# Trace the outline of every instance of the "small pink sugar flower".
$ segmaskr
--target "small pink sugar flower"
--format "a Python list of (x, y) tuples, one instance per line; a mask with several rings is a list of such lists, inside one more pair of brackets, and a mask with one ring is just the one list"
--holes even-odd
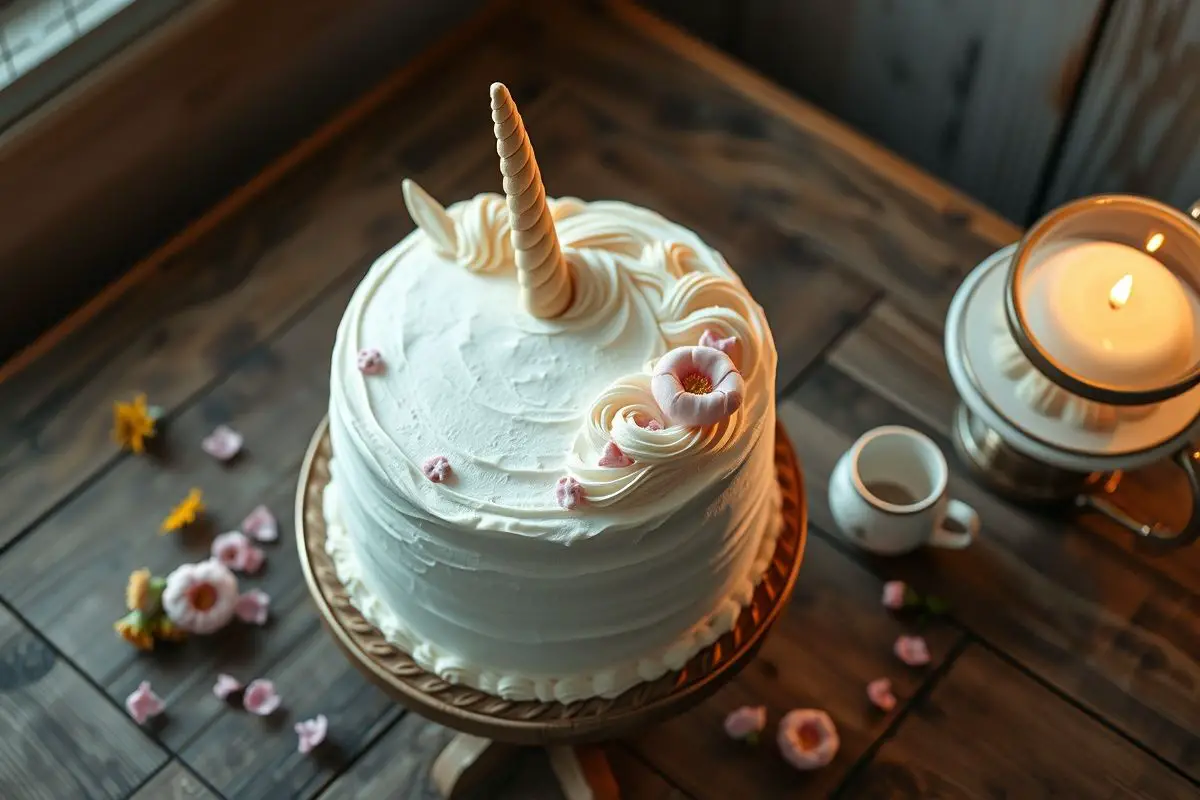
[(265, 556), (262, 550), (254, 546), (246, 535), (239, 531), (230, 531), (221, 534), (214, 538), (211, 547), (211, 554), (213, 558), (231, 570), (253, 574), (260, 569), (264, 560)]
[(281, 698), (276, 691), (273, 682), (265, 679), (256, 679), (247, 686), (243, 695), (243, 706), (248, 712), (261, 716), (268, 716), (281, 706)]
[(578, 480), (573, 477), (567, 476), (558, 479), (555, 489), (556, 501), (561, 508), (571, 510), (577, 507), (583, 500), (583, 489)]
[(260, 542), (272, 542), (277, 540), (279, 534), (277, 521), (272, 512), (264, 505), (259, 505), (243, 520), (240, 526), (242, 532)]
[(634, 419), (635, 423), (640, 427), (650, 431), (661, 431), (663, 427), (662, 423), (658, 420), (652, 417), (646, 417), (640, 414), (635, 414)]
[(734, 413), (742, 405), (745, 388), (743, 379), (727, 354), (711, 347), (690, 346), (677, 348), (666, 353), (657, 364), (651, 382), (652, 394), (669, 421), (673, 424), (688, 426), (702, 426), (717, 423)]
[(161, 698), (154, 693), (148, 681), (142, 681), (134, 692), (127, 697), (125, 703), (127, 711), (137, 724), (144, 724), (147, 720), (160, 714), (165, 710), (165, 704)]
[(905, 664), (911, 666), (922, 666), (928, 664), (931, 659), (927, 644), (924, 638), (919, 636), (900, 635), (894, 643), (894, 653)]
[(726, 716), (724, 723), (724, 729), (727, 735), (736, 740), (747, 740), (754, 742), (765, 727), (767, 719), (767, 712), (765, 706), (744, 706), (736, 709)]
[(264, 625), (268, 619), (269, 613), (270, 596), (265, 592), (259, 589), (254, 589), (239, 596), (235, 608), (235, 615), (244, 622), (259, 625)]
[(294, 725), (294, 729), (298, 736), (298, 744), (297, 749), (299, 753), (306, 754), (310, 752), (322, 743), (326, 736), (328, 728), (327, 718), (322, 714), (318, 714), (315, 718), (299, 722)]
[(609, 468), (621, 468), (630, 466), (634, 463), (633, 459), (626, 455), (613, 441), (609, 441), (605, 446), (598, 460), (598, 466)]
[(357, 360), (358, 369), (365, 375), (378, 375), (383, 373), (385, 368), (385, 363), (379, 350), (374, 348), (364, 348), (358, 353)]
[(840, 746), (840, 739), (833, 721), (825, 711), (814, 709), (796, 709), (791, 711), (780, 721), (777, 734), (777, 744), (785, 760), (794, 767), (801, 770), (810, 770), (826, 766), (834, 759)]
[(741, 362), (741, 346), (736, 336), (721, 337), (719, 332), (713, 329), (707, 329), (701, 334), (698, 345), (719, 350), (728, 355), (735, 365), (740, 366)]
[(889, 581), (884, 584), (882, 596), (882, 603), (885, 608), (896, 610), (903, 608), (906, 604), (906, 600), (907, 588), (905, 583), (901, 581)]
[(442, 483), (449, 477), (452, 471), (450, 463), (446, 457), (438, 455), (429, 458), (423, 463), (421, 468), (424, 475), (431, 481), (435, 483)]
[(870, 682), (865, 689), (871, 703), (876, 707), (885, 712), (889, 712), (895, 708), (897, 700), (892, 691), (892, 685), (890, 680), (886, 678), (880, 678)]
[(218, 676), (212, 690), (213, 694), (218, 698), (222, 700), (226, 700), (230, 697), (243, 689), (243, 684), (235, 678), (227, 674), (218, 674)]
[(161, 600), (162, 606), (168, 617), (180, 628), (190, 633), (211, 634), (224, 627), (232, 619), (238, 596), (237, 579), (228, 568), (214, 558), (203, 562), (183, 565), (177, 568), (167, 577)]
[(202, 440), (201, 447), (205, 453), (223, 462), (233, 459), (241, 450), (244, 443), (243, 435), (229, 426), (223, 424), (217, 426), (209, 435)]

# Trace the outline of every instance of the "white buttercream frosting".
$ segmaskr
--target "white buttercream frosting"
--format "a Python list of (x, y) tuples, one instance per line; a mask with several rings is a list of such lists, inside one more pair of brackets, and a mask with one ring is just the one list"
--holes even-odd
[[(441, 211), (453, 224), (431, 237), (419, 229), (377, 260), (355, 292), (337, 333), (331, 379), (330, 423), (334, 460), (326, 501), (329, 547), (356, 606), (426, 670), (513, 699), (572, 700), (595, 695), (611, 696), (677, 667), (732, 626), (770, 560), (779, 526), (779, 494), (774, 474), (776, 352), (762, 311), (724, 260), (694, 233), (646, 209), (618, 202), (549, 201), (557, 234), (574, 279), (571, 305), (555, 319), (536, 319), (522, 309), (503, 197), (486, 193)], [(737, 365), (745, 381), (745, 402), (717, 424), (694, 428), (669, 425), (649, 391), (654, 362), (674, 347), (696, 344), (705, 330), (737, 339)], [(558, 506), (553, 487), (565, 475), (578, 480), (586, 500), (571, 511)], [(381, 375), (363, 375), (355, 365), (362, 348), (378, 348), (387, 366)], [(442, 484), (427, 480), (420, 466), (433, 456), (445, 456), (453, 472)], [(611, 441), (634, 462), (627, 467), (599, 467), (599, 455)], [(644, 427), (651, 418), (663, 424), (659, 431)]]

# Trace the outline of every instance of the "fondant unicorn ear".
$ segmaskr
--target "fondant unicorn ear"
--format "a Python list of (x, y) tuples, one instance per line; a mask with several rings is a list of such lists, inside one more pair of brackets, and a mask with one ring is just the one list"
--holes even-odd
[(433, 198), (415, 182), (405, 178), (402, 183), (402, 187), (405, 204), (412, 220), (431, 240), (436, 251), (444, 257), (453, 258), (457, 251), (457, 231), (454, 221), (442, 205)]

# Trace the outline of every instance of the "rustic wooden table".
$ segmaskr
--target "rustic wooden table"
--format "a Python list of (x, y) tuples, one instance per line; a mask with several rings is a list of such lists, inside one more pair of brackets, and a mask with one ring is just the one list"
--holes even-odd
[[(207, 554), (212, 529), (232, 528), (251, 507), (266, 501), (287, 525), (299, 466), (309, 435), (325, 412), (331, 339), (350, 292), (373, 258), (411, 230), (399, 183), (409, 175), (446, 202), (499, 186), (487, 109), (487, 85), (503, 79), (521, 103), (551, 193), (626, 200), (652, 207), (696, 230), (726, 255), (767, 310), (780, 352), (780, 413), (805, 468), (813, 533), (793, 601), (756, 659), (730, 685), (690, 713), (607, 749), (629, 798), (922, 797), (1197, 797), (1200, 776), (1200, 547), (1156, 560), (1133, 551), (1127, 535), (1096, 519), (1051, 518), (1006, 504), (975, 486), (956, 465), (951, 489), (981, 511), (984, 535), (966, 552), (923, 553), (897, 560), (866, 559), (834, 539), (824, 488), (834, 461), (861, 431), (883, 422), (915, 425), (946, 447), (955, 398), (942, 357), (940, 326), (955, 285), (981, 258), (1019, 235), (1012, 226), (679, 32), (620, 2), (602, 9), (500, 15), (482, 19), (355, 107), (136, 269), (136, 275), (0, 374), (0, 798), (426, 797), (428, 763), (451, 733), (395, 706), (360, 675), (321, 628), (291, 545), (271, 546), (259, 585), (273, 596), (271, 623), (140, 655), (112, 633), (128, 571), (144, 565), (158, 574)], [(770, 745), (738, 746), (720, 732), (723, 714), (745, 703), (766, 703), (772, 723), (793, 706), (825, 707), (840, 726), (841, 752), (829, 768), (805, 774), (788, 769)], [(935, 657), (926, 669), (905, 668), (890, 654), (894, 637), (917, 626), (880, 608), (881, 582), (894, 577), (949, 600), (951, 613), (921, 626)], [(109, 439), (111, 403), (142, 391), (165, 409), (164, 456), (121, 455)], [(230, 709), (209, 693), (218, 671), (275, 680), (286, 712), (268, 721)], [(1130, 507), (1183, 517), (1174, 475), (1165, 468), (1129, 476), (1119, 491)], [(212, 519), (208, 531), (158, 536), (162, 515), (193, 486), (203, 488)], [(553, 797), (556, 789), (543, 755), (518, 758), (496, 797)], [(169, 703), (168, 718), (139, 730), (122, 709), (123, 698), (145, 678)], [(247, 451), (226, 467), (200, 452), (199, 438), (223, 421), (246, 433)], [(318, 713), (330, 716), (330, 744), (314, 757), (297, 755), (291, 723)], [(893, 678), (900, 704), (888, 714), (871, 710), (863, 686), (880, 675)]]

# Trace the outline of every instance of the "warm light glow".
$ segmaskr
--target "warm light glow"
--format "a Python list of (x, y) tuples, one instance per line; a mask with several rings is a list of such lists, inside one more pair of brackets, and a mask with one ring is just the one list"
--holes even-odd
[(1155, 253), (1161, 246), (1165, 239), (1164, 235), (1161, 233), (1155, 233), (1146, 242), (1145, 248), (1148, 253)]
[(1114, 284), (1109, 294), (1109, 300), (1110, 306), (1114, 309), (1119, 309), (1126, 305), (1131, 293), (1133, 282), (1133, 275), (1127, 274)]

